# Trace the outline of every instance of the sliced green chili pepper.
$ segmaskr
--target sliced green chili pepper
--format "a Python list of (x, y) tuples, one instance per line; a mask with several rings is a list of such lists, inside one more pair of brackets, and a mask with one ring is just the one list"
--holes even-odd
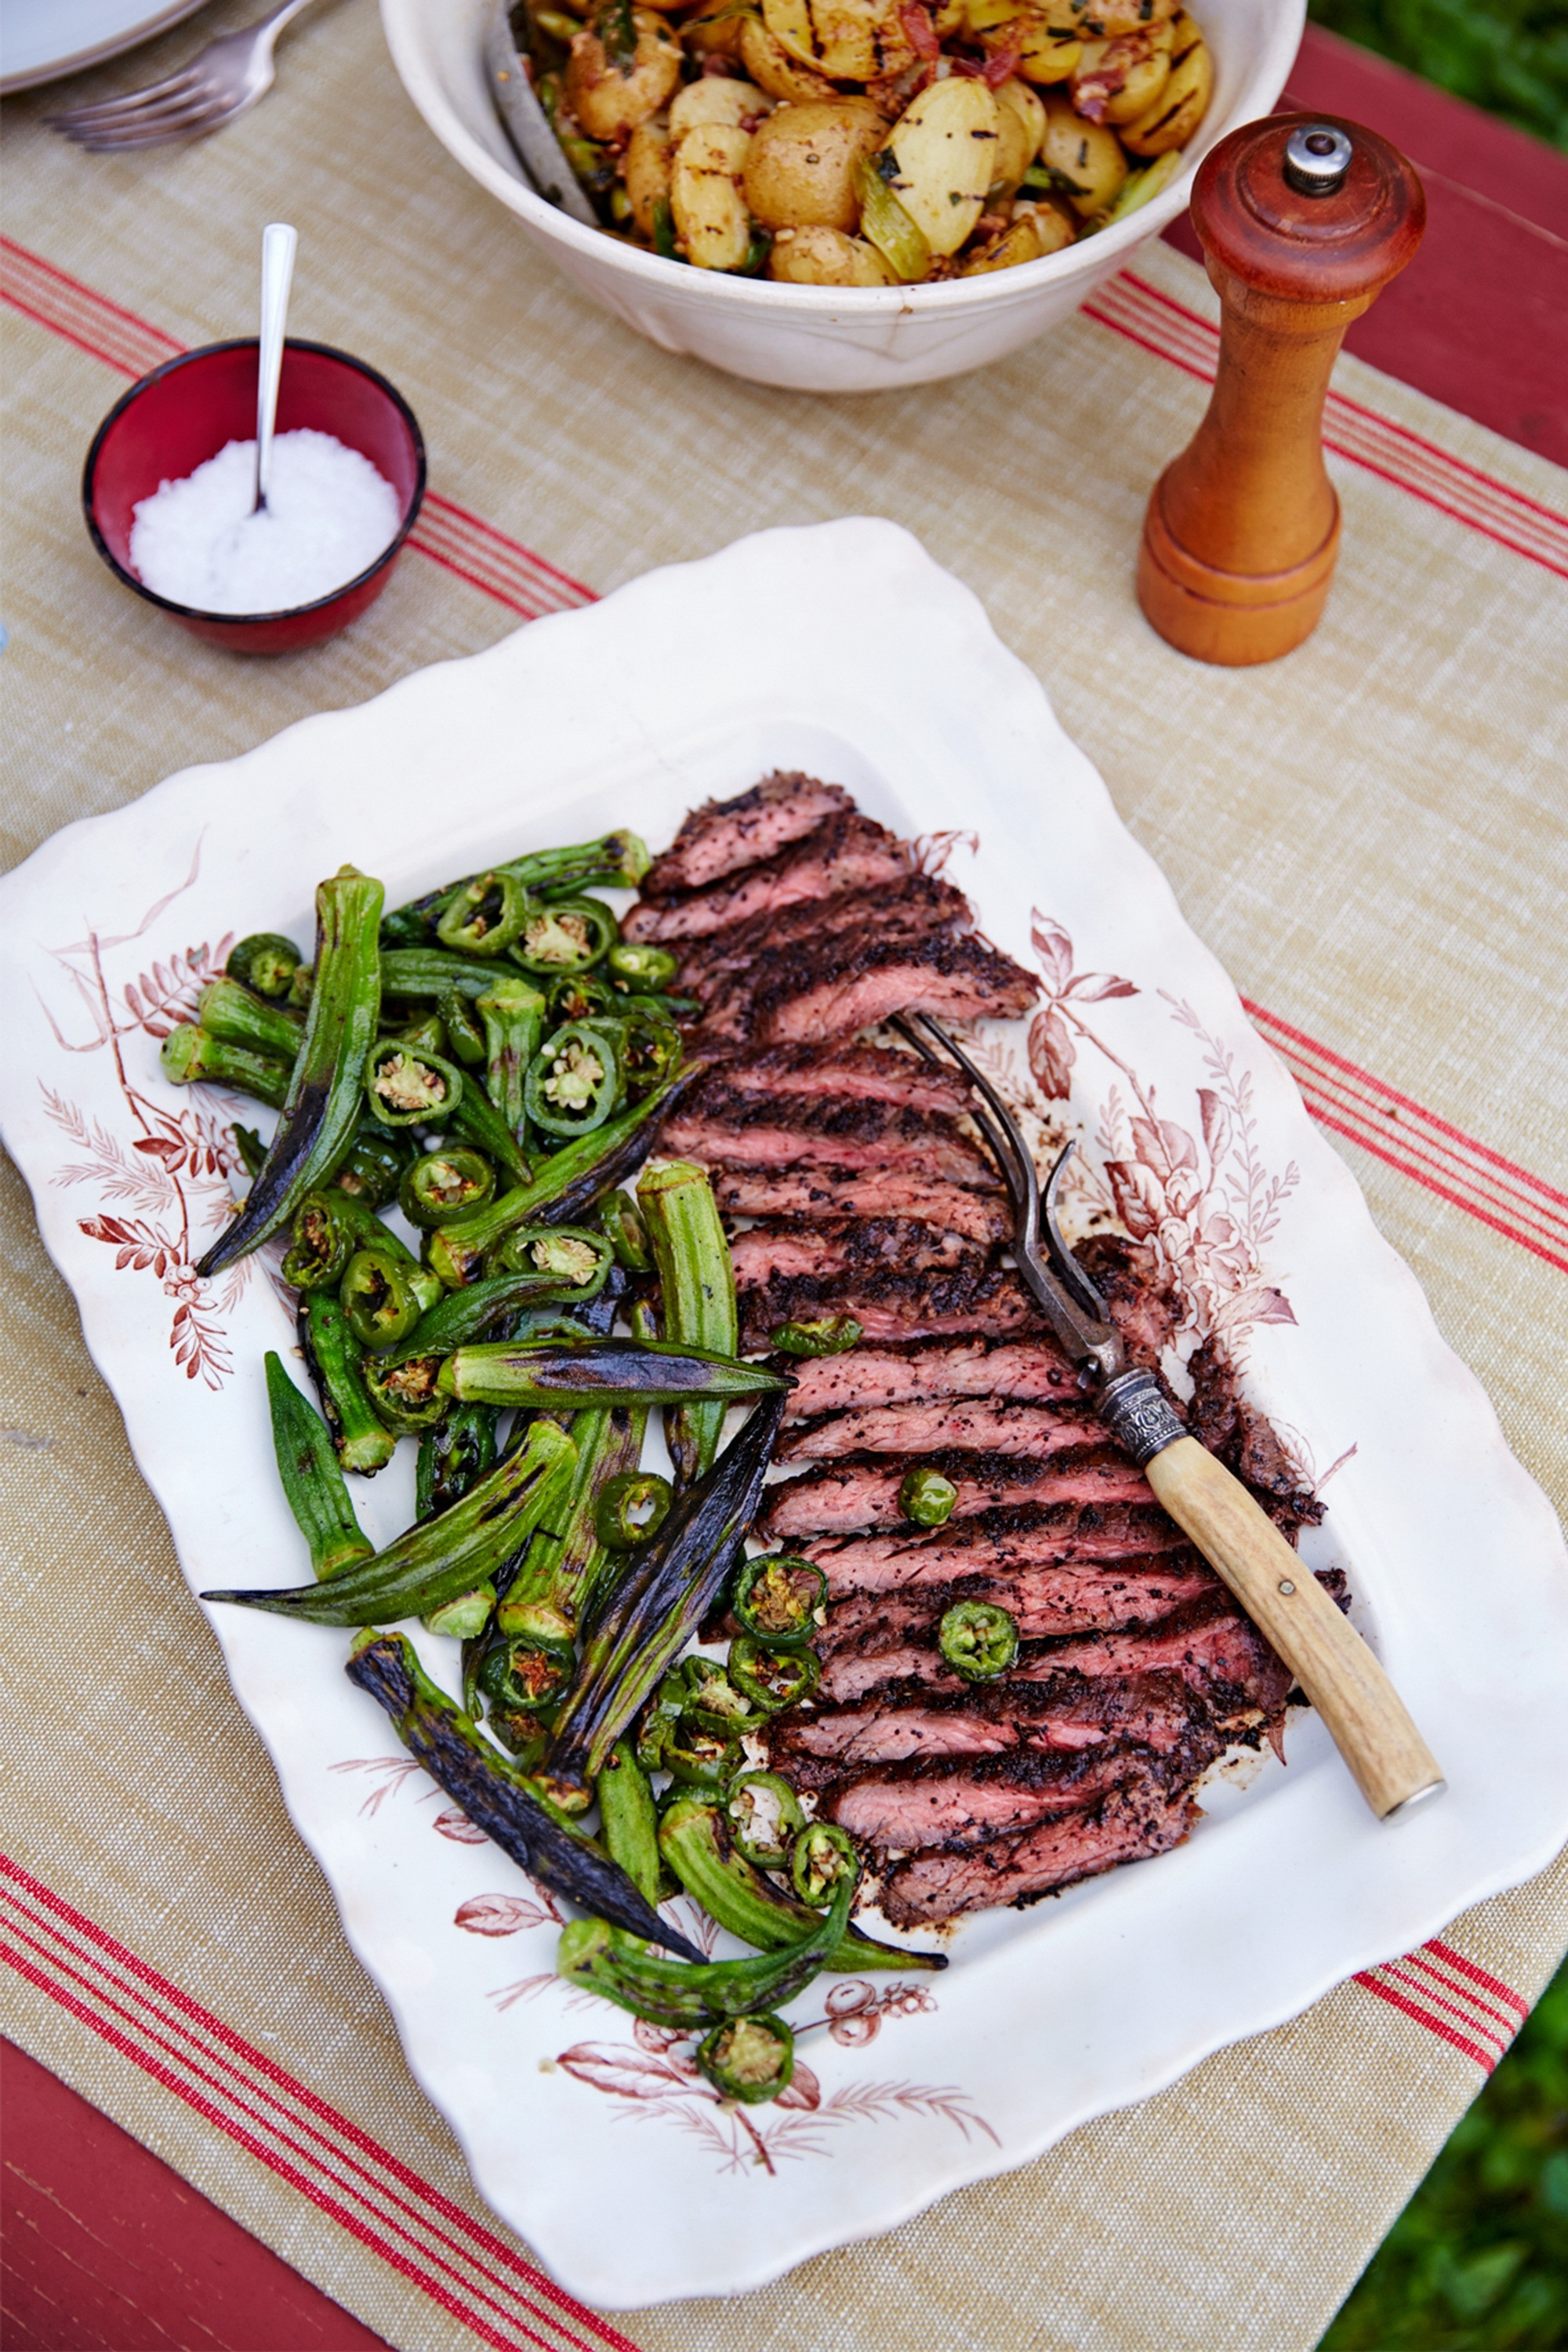
[(584, 898), (532, 903), (527, 908), (510, 953), (525, 971), (549, 977), (584, 971), (599, 961), (617, 936), (616, 919), (608, 908), (595, 899)]
[(757, 1709), (766, 1713), (780, 1712), (808, 1696), (820, 1679), (820, 1664), (813, 1650), (781, 1651), (763, 1647), (752, 1635), (743, 1635), (731, 1643), (729, 1664), (731, 1678)]
[(795, 1790), (780, 1776), (764, 1770), (742, 1771), (731, 1784), (722, 1806), (727, 1829), (742, 1858), (763, 1870), (786, 1868), (795, 1835), (805, 1826), (805, 1817)]
[(671, 951), (651, 943), (628, 942), (617, 940), (608, 950), (605, 959), (606, 968), (616, 982), (638, 993), (661, 992), (678, 976), (679, 960)]
[(421, 1436), (440, 1423), (449, 1411), (449, 1402), (435, 1382), (439, 1360), (430, 1357), (407, 1358), (398, 1352), (384, 1356), (367, 1354), (363, 1360), (363, 1378), (378, 1416), (395, 1432)]
[(1005, 1610), (989, 1602), (967, 1601), (948, 1608), (938, 1626), (938, 1646), (945, 1662), (967, 1682), (986, 1682), (1006, 1672), (1016, 1659), (1020, 1633), (1016, 1621)]
[(503, 955), (520, 935), (527, 910), (527, 897), (514, 877), (504, 872), (491, 871), (466, 883), (447, 904), (436, 926), (437, 941), (447, 950), (489, 959)]
[(439, 1056), (445, 1054), (447, 1045), (446, 1030), (438, 1013), (432, 1012), (408, 1021), (394, 1023), (386, 1032), (387, 1036), (406, 1046), (411, 1053), (417, 1055), (428, 1054)]
[(267, 1147), (257, 1131), (236, 1121), (230, 1130), (243, 1168), (247, 1175), (254, 1179), (265, 1161)]
[(786, 2022), (776, 2015), (760, 2013), (717, 2026), (700, 2042), (696, 2054), (698, 2067), (722, 2097), (748, 2105), (775, 2100), (791, 2084), (795, 2063), (795, 2036)]
[(587, 1642), (547, 1756), (547, 1784), (568, 1802), (603, 1769), (604, 1759), (700, 1623), (724, 1583), (733, 1549), (755, 1516), (784, 1409), (783, 1398), (764, 1398), (709, 1473), (678, 1498), (656, 1537), (643, 1547), (629, 1575), (612, 1593)]
[(553, 1813), (515, 1765), (495, 1752), (451, 1700), (426, 1676), (406, 1638), (382, 1633), (355, 1643), (346, 1672), (386, 1710), (405, 1747), (466, 1816), (538, 1883), (592, 1911), (605, 1934), (604, 1920), (701, 1965), (697, 1948), (661, 1918), (624, 1872), (591, 1840)]
[(816, 1906), (829, 1898), (847, 1878), (851, 1885), (858, 1879), (860, 1865), (856, 1848), (845, 1832), (835, 1825), (820, 1822), (810, 1824), (796, 1836), (791, 1855), (791, 1877), (795, 1893), (804, 1902)]
[(556, 1225), (538, 1229), (516, 1229), (503, 1236), (489, 1255), (486, 1269), (492, 1275), (529, 1272), (555, 1284), (557, 1295), (575, 1302), (592, 1300), (606, 1284), (615, 1262), (605, 1236), (581, 1227)]
[(842, 1315), (807, 1320), (789, 1321), (776, 1328), (769, 1335), (769, 1346), (775, 1350), (804, 1358), (822, 1358), (837, 1355), (855, 1347), (862, 1338), (862, 1327), (853, 1316)]
[(287, 998), (293, 977), (302, 960), (294, 941), (278, 934), (254, 934), (242, 939), (231, 950), (225, 966), (226, 977), (268, 999), (279, 1000)]
[(652, 1271), (653, 1261), (647, 1229), (636, 1204), (626, 1193), (618, 1190), (607, 1193), (599, 1207), (600, 1221), (612, 1244), (617, 1264), (629, 1271), (640, 1273)]
[(533, 1170), (516, 1136), (474, 1077), (469, 1079), (451, 1118), (453, 1130), (497, 1164), (515, 1185), (530, 1181)]
[(375, 1353), (384, 1353), (404, 1340), (442, 1294), (437, 1278), (410, 1260), (401, 1249), (380, 1244), (358, 1248), (346, 1263), (339, 1294), (351, 1327), (363, 1346)]
[(443, 991), (437, 999), (437, 1008), (447, 1035), (449, 1050), (462, 1065), (476, 1066), (485, 1062), (487, 1051), (484, 1033), (469, 1006), (476, 1002), (454, 989)]
[(384, 895), (381, 884), (347, 868), (318, 888), (315, 978), (304, 1034), (291, 1071), (287, 1099), (267, 1160), (237, 1215), (197, 1263), (196, 1275), (206, 1277), (255, 1249), (290, 1219), (305, 1193), (316, 1188), (344, 1158), (362, 1114), (361, 1070), (376, 1032), (380, 989), (377, 929)]
[(483, 1023), (487, 1065), (486, 1082), (491, 1102), (510, 1133), (521, 1143), (526, 1140), (525, 1082), (544, 1032), (545, 1004), (542, 995), (519, 978), (503, 979), (476, 1004)]
[(574, 1022), (597, 1020), (619, 1011), (619, 999), (606, 982), (592, 972), (566, 976), (551, 984), (547, 997), (549, 1022), (552, 1028)]
[(916, 1467), (906, 1474), (899, 1491), (899, 1507), (904, 1517), (921, 1527), (934, 1528), (944, 1524), (951, 1515), (958, 1497), (955, 1485), (941, 1473), (927, 1467)]
[(638, 1458), (646, 1427), (646, 1411), (619, 1404), (572, 1415), (571, 1435), (576, 1453), (575, 1469), (552, 1518), (534, 1534), (526, 1555), (516, 1568), (498, 1611), (500, 1630), (508, 1634), (571, 1645), (599, 1573), (603, 1555), (595, 1520), (597, 1496), (604, 1485)]
[(386, 1127), (447, 1126), (457, 1115), (465, 1085), (460, 1071), (442, 1056), (410, 1047), (396, 1039), (385, 1039), (372, 1047), (363, 1063), (363, 1089), (374, 1117)]
[(631, 1470), (609, 1482), (598, 1502), (595, 1523), (600, 1540), (609, 1549), (619, 1551), (634, 1549), (657, 1533), (668, 1514), (674, 1494), (668, 1481), (654, 1473)]
[(420, 1155), (404, 1173), (398, 1192), (399, 1205), (411, 1224), (427, 1231), (460, 1220), (463, 1215), (482, 1207), (495, 1193), (495, 1171), (489, 1162), (468, 1146), (455, 1146)]
[(319, 1588), (209, 1593), (203, 1598), (232, 1601), (322, 1624), (365, 1625), (428, 1613), (482, 1584), (553, 1507), (576, 1459), (571, 1439), (554, 1424), (542, 1420), (530, 1426), (524, 1444), (437, 1517), (413, 1526), (374, 1558)]
[[(648, 1404), (669, 1404), (697, 1397), (739, 1402), (787, 1389), (791, 1381), (768, 1368), (667, 1343), (608, 1338), (588, 1344), (553, 1343), (536, 1339), (458, 1347), (442, 1381), (449, 1394), (500, 1404), (565, 1410), (595, 1402), (625, 1399)], [(458, 1300), (468, 1295), (458, 1292), (440, 1310), (456, 1329)], [(571, 1228), (550, 1229), (570, 1241), (577, 1238)], [(475, 1295), (489, 1291), (491, 1284), (471, 1286)]]
[(386, 1129), (367, 1115), (356, 1129), (344, 1160), (327, 1184), (374, 1208), (396, 1197), (402, 1174), (416, 1150), (413, 1139), (399, 1131)]
[[(734, 1277), (729, 1249), (707, 1171), (694, 1162), (670, 1160), (646, 1170), (638, 1181), (637, 1197), (659, 1277), (666, 1339), (732, 1357), (738, 1353), (738, 1321)], [(717, 1454), (726, 1407), (722, 1401), (677, 1408), (667, 1413), (666, 1438), (679, 1478), (689, 1480), (702, 1475)]]
[[(649, 854), (638, 835), (621, 828), (595, 842), (527, 854), (495, 869), (513, 878), (531, 895), (547, 899), (563, 894), (570, 896), (594, 887), (637, 887), (649, 867)], [(416, 949), (430, 942), (442, 912), (464, 883), (449, 883), (394, 910), (382, 924), (383, 944), (391, 949)]]
[(624, 1738), (617, 1741), (595, 1785), (601, 1813), (601, 1834), (607, 1850), (650, 1905), (658, 1905), (663, 1875), (658, 1842), (658, 1817), (648, 1782), (638, 1764), (631, 1741)]
[(247, 1048), (219, 1040), (203, 1029), (191, 1024), (180, 1024), (163, 1038), (159, 1057), (163, 1074), (174, 1085), (204, 1082), (226, 1086), (281, 1111), (288, 1098), (290, 1076), (289, 1065)]
[(753, 1712), (750, 1702), (735, 1685), (721, 1663), (696, 1654), (683, 1661), (682, 1673), (689, 1695), (683, 1722), (732, 1739), (753, 1724)]
[(453, 1407), (439, 1424), (422, 1436), (416, 1460), (416, 1518), (427, 1519), (454, 1503), (494, 1466), (497, 1460), (496, 1413), (493, 1408), (470, 1404)]
[[(440, 1230), (431, 1240), (429, 1261), (443, 1281), (454, 1288), (477, 1279), (488, 1252), (505, 1232), (530, 1223), (564, 1223), (589, 1208), (602, 1193), (620, 1184), (639, 1166), (654, 1140), (654, 1113), (672, 1107), (673, 1087), (668, 1094), (657, 1091), (597, 1130), (556, 1151), (539, 1167), (531, 1184), (512, 1189), (458, 1227)], [(683, 1077), (691, 1079), (696, 1072), (689, 1067)]]
[(313, 965), (300, 963), (292, 974), (286, 1001), (289, 1006), (301, 1011), (308, 1010), (313, 995), (316, 976)]
[(502, 1638), (488, 1649), (478, 1672), (478, 1686), (491, 1704), (511, 1711), (537, 1711), (550, 1707), (563, 1693), (571, 1670), (571, 1656), (532, 1642)]
[(438, 1001), (449, 992), (475, 1000), (494, 986), (495, 972), (485, 965), (432, 946), (391, 950), (382, 958), (382, 986), (388, 998), (431, 999)]
[(357, 1248), (389, 1244), (404, 1256), (407, 1254), (369, 1206), (336, 1189), (309, 1193), (300, 1204), (292, 1223), (290, 1246), (280, 1265), (284, 1280), (297, 1289), (307, 1290), (339, 1285), (351, 1256)]
[(574, 1138), (600, 1129), (614, 1111), (621, 1090), (621, 1073), (616, 1041), (609, 1028), (578, 1021), (561, 1027), (543, 1042), (529, 1066), (524, 1082), (524, 1102), (528, 1121), (544, 1135)]
[(666, 1769), (680, 1785), (715, 1791), (725, 1787), (741, 1765), (742, 1753), (739, 1741), (702, 1728), (685, 1717), (677, 1731), (665, 1742), (662, 1760)]
[(636, 1752), (640, 1768), (647, 1773), (662, 1769), (664, 1744), (676, 1734), (688, 1695), (683, 1676), (677, 1671), (665, 1675), (644, 1714), (637, 1735)]
[[(823, 1913), (763, 1876), (720, 1808), (710, 1800), (679, 1793), (662, 1814), (658, 1832), (660, 1854), (680, 1884), (721, 1927), (761, 1950), (775, 1950), (795, 1942)], [(856, 1973), (867, 1969), (934, 1971), (947, 1965), (942, 1956), (880, 1943), (852, 1923), (823, 1966), (834, 1973)], [(767, 1867), (784, 1867), (802, 1820), (799, 1805), (786, 1784), (767, 1774), (744, 1774), (734, 1785), (737, 1790), (770, 1784), (785, 1793), (771, 1802), (777, 1844), (767, 1851), (777, 1857)]]
[(750, 1559), (739, 1570), (732, 1601), (733, 1612), (746, 1633), (767, 1649), (786, 1651), (804, 1648), (811, 1640), (826, 1595), (826, 1580), (821, 1570), (811, 1560), (777, 1553)]
[(616, 1024), (623, 1087), (627, 1098), (636, 1101), (654, 1087), (665, 1083), (679, 1071), (685, 1055), (679, 1034), (671, 1022), (639, 1012), (627, 1012)]
[(303, 1036), (303, 1018), (269, 1003), (231, 979), (226, 978), (210, 982), (201, 992), (197, 1007), (197, 1024), (210, 1034), (228, 1044), (242, 1045), (291, 1066)]
[(654, 2022), (675, 2027), (757, 2014), (788, 2003), (815, 1979), (843, 1938), (855, 1893), (855, 1876), (847, 1874), (837, 1889), (829, 1910), (807, 1935), (774, 1952), (746, 1958), (682, 1967), (637, 1950), (601, 1919), (575, 1920), (562, 1933), (556, 1971), (564, 1978)]
[(496, 1588), (488, 1582), (443, 1604), (425, 1616), (423, 1622), (428, 1631), (466, 1641), (479, 1634), (483, 1630), (496, 1603)]
[(298, 1313), (298, 1337), (307, 1368), (317, 1391), (336, 1455), (342, 1466), (367, 1477), (374, 1475), (393, 1458), (396, 1441), (375, 1412), (362, 1371), (362, 1349), (350, 1328), (336, 1291), (317, 1289), (301, 1294)]
[(326, 1426), (291, 1381), (276, 1352), (267, 1351), (264, 1361), (275, 1453), (286, 1498), (309, 1547), (312, 1570), (320, 1581), (373, 1555), (374, 1549), (360, 1528)]

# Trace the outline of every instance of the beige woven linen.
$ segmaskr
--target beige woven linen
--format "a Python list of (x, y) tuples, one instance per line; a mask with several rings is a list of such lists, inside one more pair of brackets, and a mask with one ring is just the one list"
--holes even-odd
[[(1084, 318), (985, 373), (910, 393), (826, 402), (739, 383), (658, 352), (586, 305), (429, 139), (393, 78), (370, 0), (342, 0), (291, 35), (278, 90), (257, 113), (198, 148), (126, 160), (86, 159), (43, 131), (47, 95), (6, 106), (5, 233), (184, 342), (247, 329), (259, 226), (283, 216), (300, 229), (293, 331), (355, 350), (398, 382), (424, 423), (436, 486), (597, 589), (767, 525), (876, 511), (905, 523), (984, 599), (999, 632), (1033, 667), (1242, 992), (1514, 1160), (1559, 1182), (1568, 1154), (1563, 1062), (1567, 584), (1362, 469), (1337, 464), (1346, 547), (1325, 623), (1289, 663), (1233, 674), (1186, 664), (1145, 630), (1130, 594), (1139, 520), (1150, 481), (1202, 410), (1200, 384)], [(324, 1883), (284, 1817), (269, 1763), (240, 1712), (35, 1228), (21, 1180), (0, 1168), (0, 1454), (8, 1600), (2, 1630), (9, 1845), (17, 1859), (475, 2214), (482, 2213), (448, 2132), (406, 2074), (385, 2010), (344, 1945)], [(1481, 2080), (1474, 2063), (1352, 1984), (1281, 2030), (1216, 2055), (1156, 2099), (1085, 2127), (1044, 2158), (748, 2297), (619, 2315), (646, 2352), (1292, 2352), (1311, 2345)], [(85, 443), (121, 383), (97, 359), (6, 313), (5, 859), (11, 864), (69, 818), (123, 804), (176, 767), (242, 751), (307, 711), (360, 701), (417, 665), (492, 643), (514, 616), (413, 552), (372, 614), (333, 646), (272, 663), (240, 662), (187, 639), (111, 583), (81, 531), (76, 492)], [(5, 2030), (404, 2352), (456, 2352), (470, 2331), (53, 2002), (7, 1973), (0, 1997)], [(1562, 1379), (1568, 1278), (1348, 1143), (1380, 1226), (1417, 1269), (1446, 1336), (1489, 1387), (1514, 1449), (1563, 1509), (1568, 1503)], [(1456, 1923), (1456, 1947), (1531, 1998), (1568, 1942), (1568, 1864)], [(1463, 459), (1562, 512), (1562, 474), (1349, 361), (1341, 387)], [(1199, 273), (1157, 248), (1139, 273), (1209, 314)], [(134, 60), (151, 76), (194, 46), (189, 27)]]

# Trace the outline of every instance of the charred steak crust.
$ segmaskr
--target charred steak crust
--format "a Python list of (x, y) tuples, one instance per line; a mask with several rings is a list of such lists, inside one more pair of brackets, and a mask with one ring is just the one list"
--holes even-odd
[(702, 937), (751, 918), (805, 901), (879, 887), (899, 882), (910, 869), (910, 851), (885, 828), (852, 810), (836, 814), (773, 857), (741, 870), (709, 887), (661, 903), (643, 898), (622, 921), (622, 938), (664, 943)]
[(994, 1187), (984, 1192), (919, 1175), (900, 1168), (856, 1169), (794, 1164), (776, 1167), (714, 1168), (714, 1191), (720, 1208), (731, 1216), (787, 1216), (811, 1222), (858, 1213), (891, 1214), (987, 1244), (1003, 1241), (1011, 1231), (1011, 1217), (1003, 1195)]
[(839, 785), (821, 782), (798, 772), (776, 772), (731, 800), (706, 803), (685, 817), (669, 849), (652, 863), (640, 887), (644, 898), (663, 901), (689, 890), (704, 887), (743, 867), (768, 857), (815, 829), (831, 815), (855, 808), (850, 795)]

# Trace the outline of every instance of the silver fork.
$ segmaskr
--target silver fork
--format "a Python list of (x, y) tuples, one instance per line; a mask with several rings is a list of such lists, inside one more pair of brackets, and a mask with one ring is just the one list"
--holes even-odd
[(48, 119), (52, 127), (80, 146), (94, 152), (121, 152), (202, 136), (223, 127), (257, 103), (269, 90), (275, 77), (274, 52), (279, 35), (311, 0), (282, 0), (282, 4), (258, 22), (214, 40), (178, 72), (151, 85), (110, 99), (73, 108)]

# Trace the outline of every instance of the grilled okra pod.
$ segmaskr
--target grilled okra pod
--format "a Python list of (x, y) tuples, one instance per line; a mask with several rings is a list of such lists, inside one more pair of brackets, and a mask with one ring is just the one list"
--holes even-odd
[(539, 1529), (507, 1588), (498, 1610), (499, 1629), (508, 1636), (570, 1646), (604, 1564), (596, 1524), (596, 1503), (606, 1483), (637, 1462), (646, 1429), (646, 1409), (622, 1403), (572, 1414), (570, 1433), (576, 1451), (576, 1466), (552, 1527)]
[(502, 979), (490, 992), (478, 1001), (475, 1008), (483, 1023), (487, 1086), (490, 1100), (510, 1131), (521, 1144), (526, 1145), (525, 1082), (543, 1034), (546, 1008), (544, 996), (521, 978)]
[(662, 1877), (658, 1813), (647, 1779), (639, 1766), (631, 1742), (624, 1738), (616, 1743), (595, 1785), (600, 1807), (603, 1840), (614, 1860), (620, 1864), (651, 1906), (658, 1903)]
[(282, 1115), (265, 1164), (237, 1216), (198, 1262), (195, 1272), (205, 1277), (252, 1251), (289, 1219), (304, 1196), (328, 1177), (348, 1150), (363, 1113), (361, 1070), (375, 1035), (381, 997), (377, 932), (384, 895), (381, 884), (347, 867), (318, 887), (316, 958), (310, 1003)]
[(427, 1520), (455, 1503), (495, 1466), (497, 1458), (496, 1412), (483, 1405), (460, 1405), (450, 1411), (440, 1423), (422, 1435), (416, 1460), (416, 1518)]
[(484, 1584), (556, 1505), (575, 1461), (572, 1440), (553, 1423), (541, 1421), (530, 1427), (523, 1444), (438, 1517), (410, 1528), (376, 1556), (324, 1585), (279, 1591), (220, 1591), (202, 1597), (250, 1606), (312, 1622), (360, 1626), (413, 1616), (426, 1616)]
[(290, 1065), (244, 1046), (220, 1040), (197, 1025), (184, 1024), (171, 1030), (163, 1041), (159, 1057), (164, 1076), (176, 1086), (205, 1082), (226, 1086), (281, 1111), (289, 1093)]
[(666, 1924), (626, 1874), (599, 1846), (552, 1812), (519, 1769), (484, 1741), (468, 1717), (426, 1676), (406, 1638), (381, 1633), (355, 1644), (345, 1671), (385, 1709), (405, 1746), (474, 1824), (539, 1883), (634, 1936), (700, 1963), (701, 1956), (679, 1932)]
[[(658, 1830), (659, 1853), (681, 1885), (725, 1929), (762, 1950), (773, 1950), (795, 1943), (807, 1929), (821, 1923), (822, 1913), (776, 1885), (740, 1853), (719, 1805), (697, 1796), (679, 1797), (665, 1810)], [(857, 1973), (865, 1969), (939, 1970), (947, 1965), (943, 1955), (907, 1950), (880, 1943), (852, 1924), (822, 1965), (832, 1973)]]
[(335, 1291), (317, 1289), (301, 1294), (298, 1312), (298, 1336), (304, 1360), (320, 1398), (337, 1458), (343, 1467), (369, 1477), (386, 1465), (395, 1451), (395, 1439), (374, 1410), (362, 1372), (362, 1352)]
[[(667, 1339), (733, 1358), (738, 1351), (738, 1322), (734, 1276), (728, 1245), (707, 1171), (692, 1161), (670, 1160), (645, 1171), (637, 1184), (637, 1198), (659, 1279)], [(679, 1476), (687, 1481), (700, 1477), (710, 1467), (718, 1451), (726, 1407), (722, 1401), (677, 1406), (666, 1413), (666, 1437)]]
[[(551, 1302), (576, 1303), (593, 1296), (596, 1284), (582, 1286), (554, 1274), (530, 1269), (500, 1275), (441, 1297), (422, 1317), (395, 1355), (394, 1360), (411, 1360), (417, 1357), (447, 1358), (485, 1332), (505, 1325), (529, 1308)], [(444, 1395), (456, 1395), (459, 1392), (443, 1378), (439, 1383)], [(468, 1402), (494, 1402), (489, 1399), (468, 1398)], [(565, 1403), (585, 1401), (569, 1398)]]
[(328, 1579), (374, 1554), (374, 1548), (360, 1527), (328, 1432), (321, 1418), (290, 1381), (277, 1352), (268, 1350), (264, 1362), (275, 1454), (286, 1498), (309, 1547), (312, 1570), (318, 1580)]
[[(633, 1398), (644, 1404), (675, 1405), (694, 1399), (742, 1402), (791, 1386), (789, 1377), (736, 1359), (666, 1341), (651, 1345), (626, 1339), (608, 1339), (586, 1347), (510, 1341), (461, 1346), (451, 1354), (440, 1382), (452, 1396), (505, 1405), (565, 1410), (607, 1398)], [(446, 1316), (468, 1294), (458, 1293), (437, 1311)], [(478, 1285), (475, 1295), (490, 1286)]]
[(231, 979), (223, 978), (209, 983), (201, 992), (197, 1007), (197, 1024), (211, 1035), (229, 1044), (238, 1045), (279, 1060), (291, 1066), (303, 1035), (303, 1018), (263, 999)]
[[(649, 855), (638, 835), (622, 828), (591, 843), (524, 855), (494, 869), (536, 898), (570, 895), (596, 887), (636, 887), (649, 867)], [(395, 909), (382, 925), (383, 945), (389, 949), (415, 949), (430, 943), (447, 904), (467, 886), (467, 880), (447, 884)]]
[(287, 1000), (293, 977), (302, 961), (294, 941), (278, 934), (254, 934), (242, 939), (230, 952), (225, 967), (226, 977), (264, 998), (275, 1001)]

